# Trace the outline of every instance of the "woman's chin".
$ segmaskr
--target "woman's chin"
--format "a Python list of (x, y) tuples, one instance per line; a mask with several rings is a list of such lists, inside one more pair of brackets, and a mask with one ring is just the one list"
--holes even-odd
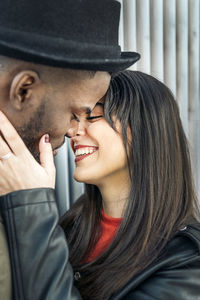
[(96, 180), (95, 182), (94, 177), (88, 176), (85, 175), (87, 174), (76, 174), (76, 171), (74, 174), (74, 179), (78, 182), (88, 184), (96, 184)]

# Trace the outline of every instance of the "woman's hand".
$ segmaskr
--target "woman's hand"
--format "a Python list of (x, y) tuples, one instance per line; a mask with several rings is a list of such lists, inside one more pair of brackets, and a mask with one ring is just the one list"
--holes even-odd
[(8, 120), (4, 114), (0, 111), (0, 129), (1, 133), (0, 140), (0, 195), (4, 195), (13, 191), (24, 189), (28, 189), (45, 187), (54, 188), (55, 186), (55, 168), (53, 158), (52, 148), (50, 143), (46, 141), (48, 135), (42, 137), (39, 143), (40, 159), (41, 165), (35, 160), (12, 125)]

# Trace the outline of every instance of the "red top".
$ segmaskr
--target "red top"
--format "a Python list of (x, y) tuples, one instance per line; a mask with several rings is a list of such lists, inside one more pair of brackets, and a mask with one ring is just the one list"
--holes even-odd
[(115, 236), (120, 225), (122, 220), (122, 218), (114, 218), (107, 215), (102, 211), (102, 216), (101, 225), (102, 234), (99, 240), (95, 246), (93, 250), (90, 254), (87, 259), (87, 262), (91, 261), (98, 257), (101, 253), (103, 253), (112, 241)]

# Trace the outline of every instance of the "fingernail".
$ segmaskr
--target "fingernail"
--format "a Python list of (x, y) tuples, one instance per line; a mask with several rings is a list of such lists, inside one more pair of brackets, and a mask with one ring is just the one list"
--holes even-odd
[(49, 134), (45, 134), (45, 140), (44, 138), (45, 143), (49, 143)]
[(53, 153), (54, 157), (55, 156), (58, 154), (58, 150), (54, 150)]

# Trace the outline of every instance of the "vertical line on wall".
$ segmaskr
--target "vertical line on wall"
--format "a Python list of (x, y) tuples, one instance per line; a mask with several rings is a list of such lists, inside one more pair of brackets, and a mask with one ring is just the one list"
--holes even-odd
[[(123, 11), (124, 19), (123, 17), (124, 33), (124, 50), (127, 51), (137, 51), (137, 46), (136, 41), (137, 43), (136, 34), (137, 31), (136, 26), (136, 0), (125, 0), (127, 1), (123, 1)], [(132, 66), (128, 69), (137, 70), (137, 63)]]
[(117, 1), (121, 3), (120, 19), (119, 30), (119, 45), (121, 46), (121, 50), (124, 51), (124, 24), (123, 26), (124, 20), (123, 22), (124, 17), (123, 4), (123, 0), (119, 0)]
[(137, 51), (141, 54), (141, 58), (138, 62), (137, 64), (137, 68), (141, 71), (148, 73), (150, 73), (151, 68), (150, 63), (150, 58), (151, 60), (150, 53), (150, 5), (149, 0), (137, 0), (136, 3), (137, 15), (136, 13), (137, 34)]
[(151, 50), (150, 52), (151, 56), (151, 74), (160, 80), (163, 81), (164, 77), (164, 62), (163, 53), (164, 49), (163, 42), (163, 0), (150, 0), (150, 34), (151, 40), (150, 44)]
[(188, 0), (176, 0), (176, 10), (177, 38), (177, 53), (176, 51), (177, 59), (177, 82), (176, 80), (177, 86), (177, 99), (179, 104), (180, 112), (181, 117), (186, 135), (188, 136)]
[(175, 97), (176, 97), (176, 0), (164, 0), (163, 4), (163, 8), (164, 14), (163, 13), (164, 31), (164, 81), (167, 85), (172, 91)]
[(65, 143), (59, 150), (58, 154), (55, 158), (56, 170), (56, 196), (59, 213), (61, 216), (70, 206), (70, 179), (71, 175), (69, 167), (69, 159), (68, 154), (67, 143)]
[(189, 3), (189, 138), (191, 147), (194, 176), (196, 188), (200, 195), (200, 174), (199, 176), (200, 168), (200, 155), (198, 150), (200, 149), (200, 102), (199, 104), (200, 98), (199, 86), (200, 82), (200, 73), (199, 75), (200, 67), (200, 60), (199, 56), (200, 50), (199, 46), (200, 36), (200, 20), (199, 22), (200, 14), (200, 2), (196, 0), (190, 0)]

